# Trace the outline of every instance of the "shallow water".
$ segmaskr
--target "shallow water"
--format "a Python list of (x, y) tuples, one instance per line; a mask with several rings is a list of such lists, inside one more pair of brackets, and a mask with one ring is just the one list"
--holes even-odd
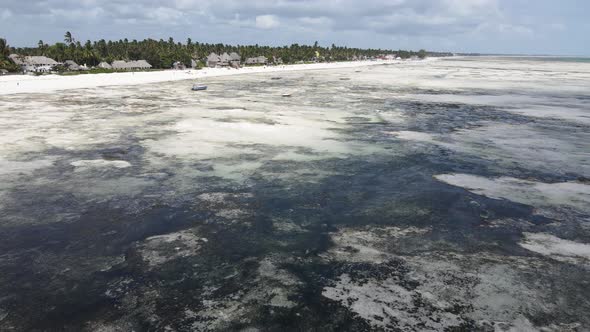
[(0, 239), (0, 324), (2, 330), (31, 331), (66, 330), (110, 331), (343, 330), (527, 330), (582, 331), (590, 329), (590, 255), (590, 91), (590, 64), (503, 58), (465, 58), (346, 69), (280, 73), (281, 79), (271, 79), (271, 74), (210, 78), (207, 92), (190, 92), (191, 82), (182, 81), (138, 86), (74, 90), (53, 93), (3, 96), (0, 105)]

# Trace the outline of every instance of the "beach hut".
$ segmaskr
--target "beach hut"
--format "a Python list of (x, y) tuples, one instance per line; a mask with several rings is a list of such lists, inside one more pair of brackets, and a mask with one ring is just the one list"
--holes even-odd
[(112, 69), (112, 66), (106, 62), (105, 63), (104, 61), (99, 63), (98, 68), (105, 69)]
[(64, 65), (68, 70), (73, 71), (77, 71), (81, 70), (81, 68), (75, 61), (71, 60), (66, 60), (64, 63)]
[(112, 69), (117, 70), (125, 70), (129, 69), (126, 61), (118, 60), (117, 61), (113, 61), (111, 65)]
[(220, 60), (218, 64), (217, 65), (221, 67), (228, 67), (230, 64), (231, 58), (228, 53), (224, 53), (220, 56)]
[(145, 60), (141, 59), (142, 60), (131, 61), (127, 64), (130, 68), (131, 69), (143, 69), (143, 70), (152, 68), (152, 65), (150, 64)]
[(213, 52), (207, 57), (207, 66), (211, 68), (213, 68), (217, 66), (217, 65), (220, 61), (220, 56)]
[(241, 59), (240, 55), (235, 52), (233, 52), (229, 55), (230, 59), (230, 65), (235, 68), (239, 68), (241, 64)]

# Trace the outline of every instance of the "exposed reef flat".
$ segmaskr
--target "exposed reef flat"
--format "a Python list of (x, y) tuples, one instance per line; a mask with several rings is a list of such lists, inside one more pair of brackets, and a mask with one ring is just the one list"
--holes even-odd
[(121, 80), (117, 86), (73, 88), (2, 95), (0, 116), (0, 331), (590, 331), (590, 150), (589, 104), (590, 64), (484, 57), (367, 66), (283, 72), (279, 81), (266, 72), (208, 78), (206, 93), (190, 94), (188, 81), (161, 80), (147, 84)]

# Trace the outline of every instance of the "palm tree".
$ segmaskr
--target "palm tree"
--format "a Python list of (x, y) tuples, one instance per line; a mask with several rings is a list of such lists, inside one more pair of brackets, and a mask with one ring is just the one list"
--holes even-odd
[(74, 39), (70, 31), (67, 31), (64, 36), (64, 42), (68, 44), (72, 44), (74, 40)]
[(6, 39), (0, 38), (0, 69), (6, 69), (10, 71), (16, 71), (18, 70), (18, 66), (8, 58), (11, 52), (10, 47), (7, 43)]
[(40, 55), (44, 55), (45, 45), (43, 41), (41, 40), (39, 40), (38, 43), (38, 47), (39, 53)]
[(8, 44), (7, 43), (6, 39), (0, 38), (0, 58), (7, 58), (10, 54), (10, 48)]

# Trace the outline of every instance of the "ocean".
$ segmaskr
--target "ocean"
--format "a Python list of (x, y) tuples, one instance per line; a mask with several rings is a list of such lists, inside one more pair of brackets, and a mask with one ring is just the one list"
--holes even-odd
[(191, 92), (192, 81), (68, 90), (49, 93), (3, 95), (0, 106), (0, 331), (503, 331), (514, 330), (581, 331), (590, 329), (590, 89), (590, 63), (586, 60), (514, 57), (462, 57), (351, 68), (207, 78), (208, 91)]

